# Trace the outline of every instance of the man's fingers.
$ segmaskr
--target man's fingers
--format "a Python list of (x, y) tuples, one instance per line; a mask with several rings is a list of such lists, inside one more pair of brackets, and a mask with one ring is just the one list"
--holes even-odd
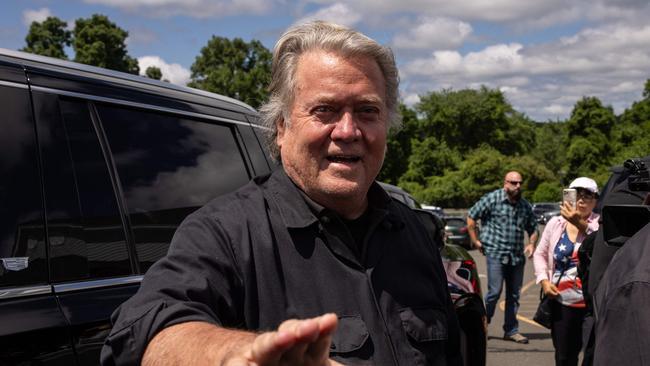
[(295, 337), (292, 333), (284, 331), (278, 331), (276, 332), (271, 332), (263, 333), (256, 337), (251, 348), (251, 360), (257, 364), (273, 364), (278, 362), (286, 351), (294, 345), (296, 341)]
[(326, 362), (328, 358), (332, 336), (338, 324), (338, 317), (334, 314), (330, 313), (321, 316), (317, 318), (320, 334), (318, 339), (310, 344), (307, 350), (307, 356), (311, 359), (318, 362)]
[(334, 332), (338, 324), (338, 318), (336, 314), (332, 313), (328, 313), (321, 316), (317, 318), (319, 326), (319, 330), (321, 334), (325, 333), (330, 334)]
[(319, 327), (318, 322), (314, 319), (309, 319), (307, 320), (290, 321), (283, 323), (280, 327), (281, 331), (293, 334), (296, 340), (294, 345), (287, 350), (282, 356), (281, 361), (291, 365), (305, 364), (304, 360), (307, 350), (311, 343), (317, 339), (319, 335)]

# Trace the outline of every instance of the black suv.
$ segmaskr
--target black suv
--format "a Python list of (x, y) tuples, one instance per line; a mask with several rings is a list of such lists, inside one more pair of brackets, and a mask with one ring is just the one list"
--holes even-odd
[(256, 175), (268, 173), (272, 168), (259, 141), (262, 127), (257, 124), (258, 115), (251, 107), (233, 99), (149, 79), (69, 62), (0, 49), (0, 99), (1, 103), (0, 140), (0, 365), (31, 364), (81, 365), (98, 363), (100, 349), (110, 329), (109, 317), (117, 306), (136, 292), (142, 276), (153, 263), (165, 254), (176, 227), (188, 214), (214, 197), (236, 189)]

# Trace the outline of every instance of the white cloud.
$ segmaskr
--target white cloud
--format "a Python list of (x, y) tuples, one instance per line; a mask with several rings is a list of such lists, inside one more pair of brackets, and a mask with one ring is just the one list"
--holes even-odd
[(540, 121), (549, 118), (566, 118), (575, 102), (584, 96), (595, 96), (601, 99), (605, 105), (613, 105), (618, 114), (633, 101), (639, 99), (644, 83), (650, 76), (650, 25), (636, 26), (623, 23), (615, 23), (581, 30), (572, 36), (541, 44), (524, 46), (518, 43), (489, 45), (480, 50), (463, 54), (457, 51), (434, 51), (430, 57), (417, 58), (402, 65), (400, 71), (407, 88), (405, 95), (416, 94), (448, 88), (459, 89), (484, 85), (502, 90), (517, 109)]
[(36, 10), (27, 10), (23, 11), (23, 22), (26, 26), (30, 26), (32, 22), (40, 22), (44, 21), (47, 17), (52, 16), (52, 14), (49, 8), (41, 8)]
[(403, 103), (407, 105), (408, 106), (412, 106), (419, 102), (420, 100), (420, 98), (418, 94), (415, 94), (413, 93), (408, 95), (403, 98)]
[[(536, 19), (542, 14), (553, 13), (566, 7), (564, 0), (531, 1), (509, 0), (469, 0), (459, 1), (437, 0), (357, 0), (346, 2), (350, 6), (366, 15), (389, 15), (399, 13), (412, 13), (440, 17), (461, 18), (459, 19), (493, 21), (497, 22), (516, 21), (523, 19)], [(335, 1), (322, 0), (313, 2), (324, 4), (339, 2), (342, 0)]]
[(219, 18), (236, 15), (256, 15), (263, 14), (274, 8), (273, 1), (265, 0), (84, 0), (85, 3), (94, 4), (99, 4), (118, 8), (128, 12), (136, 13), (156, 17), (169, 17), (178, 15), (187, 16), (203, 19), (206, 18)]
[(362, 18), (361, 14), (352, 9), (346, 4), (337, 2), (326, 8), (322, 8), (315, 12), (307, 15), (299, 19), (295, 24), (299, 24), (314, 20), (321, 20), (328, 21), (348, 26), (353, 26), (363, 19)]
[(155, 66), (161, 69), (163, 79), (168, 79), (171, 83), (184, 86), (190, 81), (191, 71), (176, 63), (169, 64), (158, 56), (144, 56), (138, 58), (138, 61), (140, 69), (140, 74), (144, 76), (146, 69), (150, 66)]
[(470, 24), (454, 19), (439, 17), (421, 17), (416, 25), (404, 32), (397, 34), (393, 39), (392, 43), (395, 48), (402, 49), (452, 49), (460, 46), (472, 32), (472, 28)]

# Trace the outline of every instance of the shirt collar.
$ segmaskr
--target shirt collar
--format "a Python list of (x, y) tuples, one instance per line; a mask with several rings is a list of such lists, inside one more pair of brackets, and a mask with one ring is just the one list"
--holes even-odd
[[(284, 170), (281, 168), (273, 172), (269, 180), (265, 190), (270, 193), (278, 207), (284, 223), (287, 227), (294, 228), (303, 228), (314, 224), (320, 217), (332, 214), (336, 215), (333, 211), (319, 204), (313, 200), (296, 185), (288, 176)], [(391, 201), (390, 196), (380, 187), (378, 183), (373, 182), (368, 193), (369, 209), (373, 209), (386, 210), (388, 205)]]

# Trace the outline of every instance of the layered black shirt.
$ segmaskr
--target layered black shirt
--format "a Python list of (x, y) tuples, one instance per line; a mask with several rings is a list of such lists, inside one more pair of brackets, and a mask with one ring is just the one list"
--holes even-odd
[(375, 183), (368, 192), (369, 206), (362, 222), (368, 226), (364, 233), (358, 231), (358, 223), (345, 223), (336, 213), (313, 202), (280, 169), (269, 176), (257, 178), (234, 193), (216, 199), (186, 218), (175, 234), (167, 256), (152, 266), (145, 276), (138, 293), (119, 308), (113, 316), (114, 327), (102, 351), (102, 364), (138, 364), (150, 340), (165, 327), (188, 321), (202, 321), (226, 327), (257, 331), (274, 330), (286, 319), (312, 317), (331, 312), (338, 314), (339, 324), (331, 345), (330, 358), (349, 365), (460, 365), (459, 328), (447, 289), (447, 282), (439, 253), (415, 215), (407, 206), (393, 200)]

